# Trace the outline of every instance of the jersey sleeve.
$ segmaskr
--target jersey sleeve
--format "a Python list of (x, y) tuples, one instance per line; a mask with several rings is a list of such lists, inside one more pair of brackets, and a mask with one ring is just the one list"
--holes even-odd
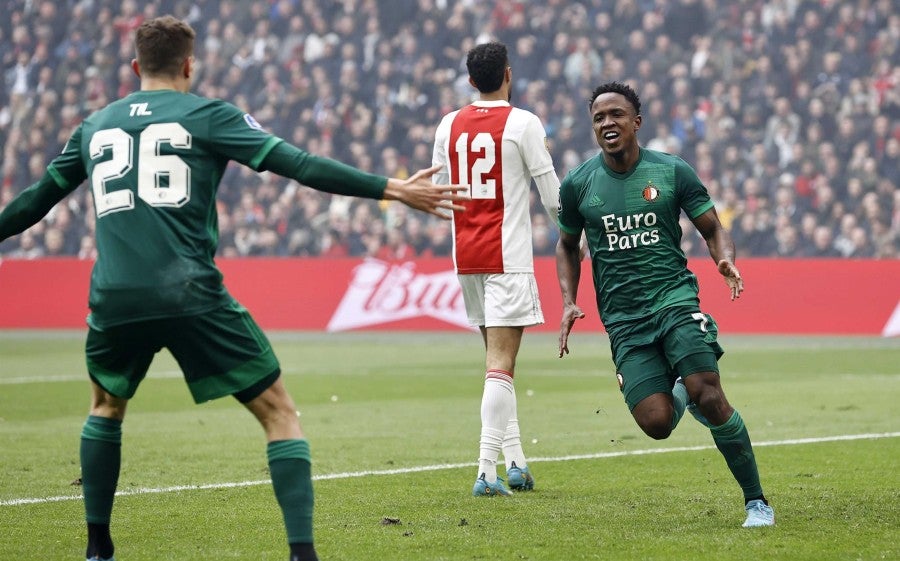
[(446, 146), (452, 120), (448, 114), (442, 120), (436, 129), (432, 158), (432, 166), (441, 165), (441, 169), (432, 176), (432, 181), (436, 184), (444, 184), (450, 182), (450, 171)]
[(238, 162), (258, 171), (263, 161), (270, 151), (283, 140), (264, 130), (250, 114), (243, 112), (235, 106), (227, 102), (215, 100), (210, 107), (210, 142), (216, 152), (227, 158)]
[(534, 176), (533, 180), (538, 190), (542, 204), (545, 208), (551, 220), (556, 220), (559, 213), (559, 190), (560, 182), (554, 170), (540, 175)]
[(82, 155), (82, 149), (83, 123), (78, 126), (61, 152), (48, 166), (47, 172), (61, 189), (67, 194), (77, 188), (86, 178), (87, 174)]
[(685, 162), (679, 159), (675, 169), (676, 191), (679, 201), (680, 207), (687, 213), (688, 217), (692, 219), (702, 214), (714, 206), (712, 201), (706, 188), (693, 169)]
[(570, 172), (563, 180), (560, 186), (558, 218), (558, 224), (561, 230), (569, 234), (576, 235), (580, 235), (584, 226), (584, 219), (578, 208), (577, 186), (572, 177)]
[(387, 183), (387, 178), (359, 170), (353, 167), (331, 159), (312, 155), (286, 142), (280, 142), (271, 149), (265, 159), (260, 165), (260, 169), (269, 170), (283, 176), (292, 178), (304, 185), (324, 192), (377, 199), (382, 199)]
[(538, 117), (531, 114), (527, 122), (521, 141), (520, 149), (524, 160), (532, 177), (542, 175), (554, 169), (552, 159), (546, 139), (546, 132)]
[(18, 234), (41, 220), (53, 206), (78, 187), (87, 176), (81, 154), (81, 140), (83, 133), (83, 124), (78, 126), (61, 153), (49, 165), (43, 177), (16, 196), (0, 213), (0, 242), (10, 236)]

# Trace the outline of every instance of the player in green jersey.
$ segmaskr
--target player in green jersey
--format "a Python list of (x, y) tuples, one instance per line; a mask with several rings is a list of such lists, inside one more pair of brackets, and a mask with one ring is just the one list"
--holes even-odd
[(630, 86), (612, 81), (595, 89), (590, 101), (593, 131), (602, 152), (569, 172), (561, 184), (559, 217), (560, 239), (557, 248), (557, 269), (564, 307), (559, 339), (559, 357), (569, 353), (568, 338), (575, 321), (585, 315), (575, 302), (580, 275), (579, 240), (585, 232), (591, 257), (597, 305), (609, 336), (619, 386), (636, 422), (646, 434), (655, 439), (668, 438), (686, 408), (711, 431), (713, 439), (744, 493), (746, 517), (743, 527), (775, 525), (774, 512), (764, 496), (749, 435), (739, 413), (729, 404), (721, 386), (717, 360), (724, 353), (718, 342), (715, 322), (700, 310), (697, 279), (687, 267), (687, 260), (680, 246), (682, 234), (678, 219), (683, 209), (703, 237), (734, 299), (740, 297), (744, 283), (734, 263), (734, 244), (728, 232), (722, 227), (707, 191), (692, 168), (677, 156), (641, 148), (636, 137), (642, 122), (639, 97)]
[(428, 179), (438, 168), (423, 170), (406, 180), (371, 175), (329, 159), (316, 157), (262, 130), (252, 117), (230, 104), (189, 94), (192, 80), (194, 31), (185, 23), (167, 15), (144, 22), (136, 31), (134, 70), (141, 79), (141, 90), (111, 104), (82, 121), (61, 154), (51, 162), (44, 177), (10, 202), (0, 215), (0, 242), (38, 222), (58, 202), (89, 178), (95, 207), (98, 256), (91, 279), (86, 357), (92, 388), (91, 411), (82, 429), (80, 454), (88, 536), (87, 559), (113, 559), (110, 519), (121, 464), (121, 427), (127, 404), (144, 377), (155, 353), (167, 347), (180, 365), (194, 400), (198, 403), (228, 395), (238, 398), (262, 424), (267, 440), (267, 455), (274, 491), (283, 514), (292, 561), (316, 560), (312, 529), (313, 494), (308, 443), (304, 438), (295, 405), (280, 379), (280, 367), (268, 341), (246, 310), (228, 294), (214, 260), (218, 238), (215, 200), (219, 181), (230, 159), (259, 171), (268, 170), (322, 191), (378, 199), (394, 199), (416, 209), (447, 218), (442, 209), (459, 210), (463, 187), (434, 185)]

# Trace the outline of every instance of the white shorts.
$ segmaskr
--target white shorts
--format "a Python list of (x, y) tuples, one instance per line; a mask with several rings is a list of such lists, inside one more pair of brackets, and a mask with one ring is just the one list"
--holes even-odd
[(544, 323), (536, 281), (533, 273), (501, 273), (497, 274), (462, 274), (458, 275), (469, 323), (474, 326), (497, 327), (527, 327)]

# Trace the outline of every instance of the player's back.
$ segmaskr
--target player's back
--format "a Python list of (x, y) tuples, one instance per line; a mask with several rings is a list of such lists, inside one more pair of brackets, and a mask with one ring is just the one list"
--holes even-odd
[(94, 195), (98, 257), (92, 276), (90, 301), (93, 323), (102, 326), (138, 320), (200, 313), (221, 305), (228, 298), (213, 260), (218, 241), (217, 218), (215, 200), (219, 181), (230, 158), (246, 163), (265, 154), (264, 148), (278, 141), (258, 128), (254, 121), (229, 104), (171, 90), (137, 91), (87, 118), (82, 126), (80, 144), (81, 158)]
[(501, 101), (478, 101), (447, 116), (438, 128), (435, 142), (442, 145), (451, 182), (470, 185), (471, 202), (466, 204), (466, 213), (454, 213), (454, 257), (458, 273), (532, 272), (533, 268), (530, 210), (530, 190), (532, 177), (553, 169), (552, 160), (546, 148), (544, 129), (536, 115)]

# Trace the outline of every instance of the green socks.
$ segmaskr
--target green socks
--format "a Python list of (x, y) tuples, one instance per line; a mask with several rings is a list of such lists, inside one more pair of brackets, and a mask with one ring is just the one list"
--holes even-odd
[(83, 426), (81, 437), (80, 454), (84, 500), (88, 533), (87, 557), (111, 558), (114, 550), (109, 530), (110, 519), (121, 463), (121, 421), (97, 416), (89, 416)]
[(751, 444), (749, 434), (739, 413), (735, 410), (727, 422), (722, 425), (710, 428), (715, 444), (724, 457), (729, 468), (742, 489), (746, 500), (763, 495), (757, 466)]
[(681, 383), (675, 383), (672, 390), (673, 402), (674, 409), (671, 426), (672, 430), (677, 426), (684, 413), (686, 407), (689, 401), (689, 397), (685, 385)]
[(313, 544), (312, 518), (314, 501), (311, 474), (311, 459), (308, 441), (301, 439), (269, 442), (267, 449), (268, 462), (275, 495), (283, 514), (289, 544), (302, 543)]
[[(112, 543), (109, 539), (109, 525), (121, 464), (121, 421), (90, 415), (82, 428), (80, 454), (86, 518), (89, 529), (88, 557), (99, 554), (103, 558), (112, 556)], [(313, 512), (313, 493), (309, 444), (305, 439), (269, 442), (267, 449), (268, 461), (275, 495), (283, 514), (288, 540), (292, 547), (292, 555), (299, 560), (314, 560), (316, 555), (313, 546), (312, 516)]]
[(81, 437), (80, 454), (83, 490), (85, 503), (86, 519), (87, 523), (109, 524), (121, 463), (121, 421), (97, 416), (89, 416), (83, 426)]

